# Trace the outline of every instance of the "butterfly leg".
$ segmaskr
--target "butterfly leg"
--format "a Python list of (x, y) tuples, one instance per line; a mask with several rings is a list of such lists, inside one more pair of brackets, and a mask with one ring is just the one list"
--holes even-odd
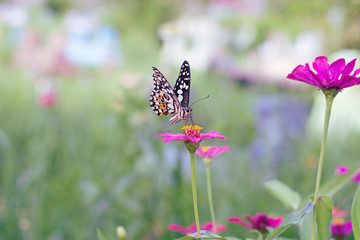
[(195, 125), (193, 121), (192, 114), (190, 114), (188, 120), (189, 118), (193, 126), (194, 125)]

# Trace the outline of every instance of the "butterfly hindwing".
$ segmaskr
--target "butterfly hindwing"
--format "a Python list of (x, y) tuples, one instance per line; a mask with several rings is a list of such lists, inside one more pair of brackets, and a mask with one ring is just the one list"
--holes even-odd
[(185, 108), (189, 106), (190, 88), (190, 68), (189, 63), (185, 60), (182, 65), (180, 69), (180, 72), (174, 87), (174, 91), (176, 95), (178, 100), (181, 104), (181, 106)]

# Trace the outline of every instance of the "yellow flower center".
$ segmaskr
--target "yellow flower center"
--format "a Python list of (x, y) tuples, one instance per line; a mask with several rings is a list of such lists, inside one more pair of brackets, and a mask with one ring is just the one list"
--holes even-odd
[(335, 224), (340, 224), (345, 223), (345, 220), (340, 218), (336, 218), (331, 221)]
[(199, 137), (200, 135), (200, 130), (203, 129), (203, 128), (197, 125), (187, 125), (182, 128), (185, 132), (185, 134), (194, 138)]
[(202, 151), (205, 152), (208, 150), (209, 146), (205, 146), (201, 147)]

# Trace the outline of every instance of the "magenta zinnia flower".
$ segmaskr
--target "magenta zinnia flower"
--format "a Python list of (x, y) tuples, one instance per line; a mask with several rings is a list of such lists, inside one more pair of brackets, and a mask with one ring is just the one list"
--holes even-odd
[(241, 218), (235, 217), (228, 218), (229, 223), (230, 222), (235, 222), (240, 224), (247, 228), (252, 229), (256, 229), (262, 232), (266, 231), (268, 227), (275, 228), (279, 226), (283, 221), (283, 217), (280, 217), (276, 218), (270, 217), (265, 213), (257, 213), (256, 215), (252, 217), (246, 214), (244, 214), (245, 219), (250, 223), (244, 222)]
[(352, 182), (356, 183), (360, 183), (360, 169), (357, 169), (357, 170), (353, 178), (352, 177)]
[(340, 91), (344, 88), (359, 84), (360, 84), (360, 79), (356, 75), (360, 74), (360, 69), (355, 70), (355, 72), (351, 75), (354, 69), (356, 59), (354, 59), (347, 64), (345, 64), (345, 60), (341, 58), (329, 65), (327, 57), (321, 56), (317, 57), (312, 65), (316, 73), (311, 69), (308, 63), (304, 65), (298, 65), (287, 78), (298, 81), (302, 81), (311, 85), (316, 86), (323, 90), (335, 90)]
[(164, 137), (165, 137), (163, 141), (165, 143), (167, 143), (171, 141), (182, 141), (186, 142), (190, 141), (191, 142), (198, 143), (203, 140), (219, 138), (220, 139), (225, 139), (226, 141), (226, 137), (219, 135), (221, 133), (214, 131), (206, 133), (200, 133), (201, 129), (203, 129), (204, 128), (197, 126), (199, 125), (187, 125), (189, 126), (185, 126), (182, 128), (185, 132), (185, 134), (160, 133), (157, 138)]
[(337, 167), (336, 168), (335, 170), (336, 172), (339, 176), (346, 174), (349, 170), (349, 167), (345, 166), (346, 165), (342, 165)]
[(195, 153), (203, 158), (213, 158), (231, 149), (227, 146), (218, 147), (216, 146), (206, 146), (202, 147), (199, 147)]
[[(336, 167), (335, 172), (336, 170), (336, 173), (340, 176), (345, 174), (349, 172), (350, 168), (344, 165)], [(360, 169), (357, 169), (355, 174), (352, 178), (351, 181), (355, 183), (360, 183)]]
[[(194, 224), (191, 225), (186, 227), (174, 224), (172, 224), (168, 225), (168, 229), (174, 231), (182, 233), (184, 235), (195, 233), (197, 231), (195, 222)], [(212, 222), (209, 222), (202, 226), (200, 226), (201, 231), (202, 230), (208, 231), (213, 233), (213, 226)], [(216, 228), (216, 232), (220, 232), (226, 230), (227, 227), (223, 225), (218, 226), (217, 224)]]
[(332, 223), (331, 224), (331, 228), (332, 236), (336, 238), (337, 239), (341, 239), (348, 235), (348, 234), (352, 232), (352, 223), (351, 221), (347, 221), (347, 222), (342, 219), (334, 219)]

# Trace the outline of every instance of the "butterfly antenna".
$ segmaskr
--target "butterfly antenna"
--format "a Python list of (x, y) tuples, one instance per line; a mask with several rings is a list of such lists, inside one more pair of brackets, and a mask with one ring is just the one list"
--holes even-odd
[[(193, 106), (195, 103), (199, 102), (208, 98), (209, 98), (209, 95), (206, 96), (206, 97), (199, 99), (192, 103), (189, 107)], [(191, 119), (192, 119), (192, 118), (191, 117)]]

